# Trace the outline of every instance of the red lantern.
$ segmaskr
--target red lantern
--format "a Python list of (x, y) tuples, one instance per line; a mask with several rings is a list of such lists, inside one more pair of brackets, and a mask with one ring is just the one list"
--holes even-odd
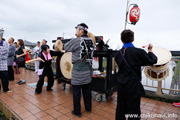
[(139, 10), (138, 5), (135, 4), (131, 10), (130, 11), (129, 20), (130, 18), (131, 24), (135, 24), (134, 25), (138, 22), (140, 15), (140, 8)]

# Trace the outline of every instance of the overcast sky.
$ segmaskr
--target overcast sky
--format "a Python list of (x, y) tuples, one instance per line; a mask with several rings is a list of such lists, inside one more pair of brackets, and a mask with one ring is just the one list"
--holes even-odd
[[(100, 35), (104, 36), (104, 40), (106, 41), (110, 39), (109, 45), (114, 49), (118, 46), (122, 46), (120, 39), (120, 34), (124, 27), (126, 4), (127, 0), (0, 0), (1, 15), (0, 20), (0, 28), (5, 29), (4, 38), (7, 39), (10, 37), (14, 37), (16, 40), (20, 38), (25, 39), (29, 41), (35, 42), (40, 41), (43, 39), (48, 39), (48, 44), (52, 45), (51, 41), (61, 36), (65, 33), (65, 38), (75, 37), (75, 26), (82, 22), (86, 23), (89, 27), (89, 31), (96, 35)], [(130, 3), (137, 3), (141, 10), (141, 14), (139, 22), (134, 26), (128, 24), (126, 28), (133, 30), (135, 33), (135, 46), (140, 47), (149, 43), (153, 43), (154, 47), (162, 47), (166, 48), (170, 50), (180, 50), (180, 12), (180, 0), (130, 0)]]

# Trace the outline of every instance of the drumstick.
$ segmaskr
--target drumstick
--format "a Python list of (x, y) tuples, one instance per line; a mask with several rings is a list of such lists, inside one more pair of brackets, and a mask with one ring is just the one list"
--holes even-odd
[(149, 45), (144, 45), (146, 46), (142, 46), (142, 48), (145, 48)]

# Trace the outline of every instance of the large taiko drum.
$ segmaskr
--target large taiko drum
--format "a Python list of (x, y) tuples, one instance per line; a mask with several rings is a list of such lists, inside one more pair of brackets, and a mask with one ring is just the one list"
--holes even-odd
[(169, 61), (171, 60), (172, 56), (171, 52), (168, 50), (164, 48), (162, 48), (156, 47), (158, 48), (153, 48), (153, 53), (157, 56), (158, 60), (156, 64), (152, 66), (149, 66), (145, 67), (144, 74), (145, 72), (146, 77), (152, 80), (159, 81), (166, 79), (169, 75)]
[(60, 68), (62, 73), (65, 78), (70, 79), (72, 78), (72, 70), (73, 66), (72, 61), (72, 53), (70, 52), (66, 52), (66, 54), (65, 52), (61, 58), (60, 64)]

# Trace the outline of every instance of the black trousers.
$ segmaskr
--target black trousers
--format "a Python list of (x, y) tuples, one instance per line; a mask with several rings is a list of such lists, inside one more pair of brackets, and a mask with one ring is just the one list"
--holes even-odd
[[(141, 99), (140, 97), (134, 98), (122, 97), (119, 93), (118, 91), (117, 107), (116, 110), (116, 120), (126, 120), (125, 115), (129, 114), (133, 115), (137, 115), (139, 117), (128, 117), (128, 120), (140, 120), (141, 111), (140, 108), (140, 103)], [(119, 88), (118, 89), (119, 91)]]
[(5, 92), (9, 90), (8, 85), (9, 85), (8, 76), (8, 71), (0, 71), (0, 78), (2, 83), (3, 91)]
[(13, 81), (14, 79), (14, 75), (13, 66), (8, 66), (8, 80)]
[(73, 89), (73, 105), (75, 114), (80, 115), (81, 113), (81, 106), (80, 102), (81, 98), (81, 89), (82, 91), (84, 100), (85, 108), (87, 111), (91, 111), (92, 105), (92, 98), (90, 84), (86, 84), (84, 85), (72, 85)]
[(61, 56), (57, 56), (56, 63), (56, 78), (60, 78), (63, 77), (62, 73), (60, 69), (60, 65), (59, 62), (61, 58)]
[(47, 67), (49, 68), (44, 68), (43, 73), (43, 74), (39, 76), (39, 80), (36, 86), (36, 90), (35, 91), (39, 93), (43, 92), (42, 91), (42, 89), (44, 82), (44, 78), (46, 75), (48, 79), (48, 83), (47, 90), (49, 90), (53, 87), (54, 83), (54, 81), (53, 72), (51, 67)]

